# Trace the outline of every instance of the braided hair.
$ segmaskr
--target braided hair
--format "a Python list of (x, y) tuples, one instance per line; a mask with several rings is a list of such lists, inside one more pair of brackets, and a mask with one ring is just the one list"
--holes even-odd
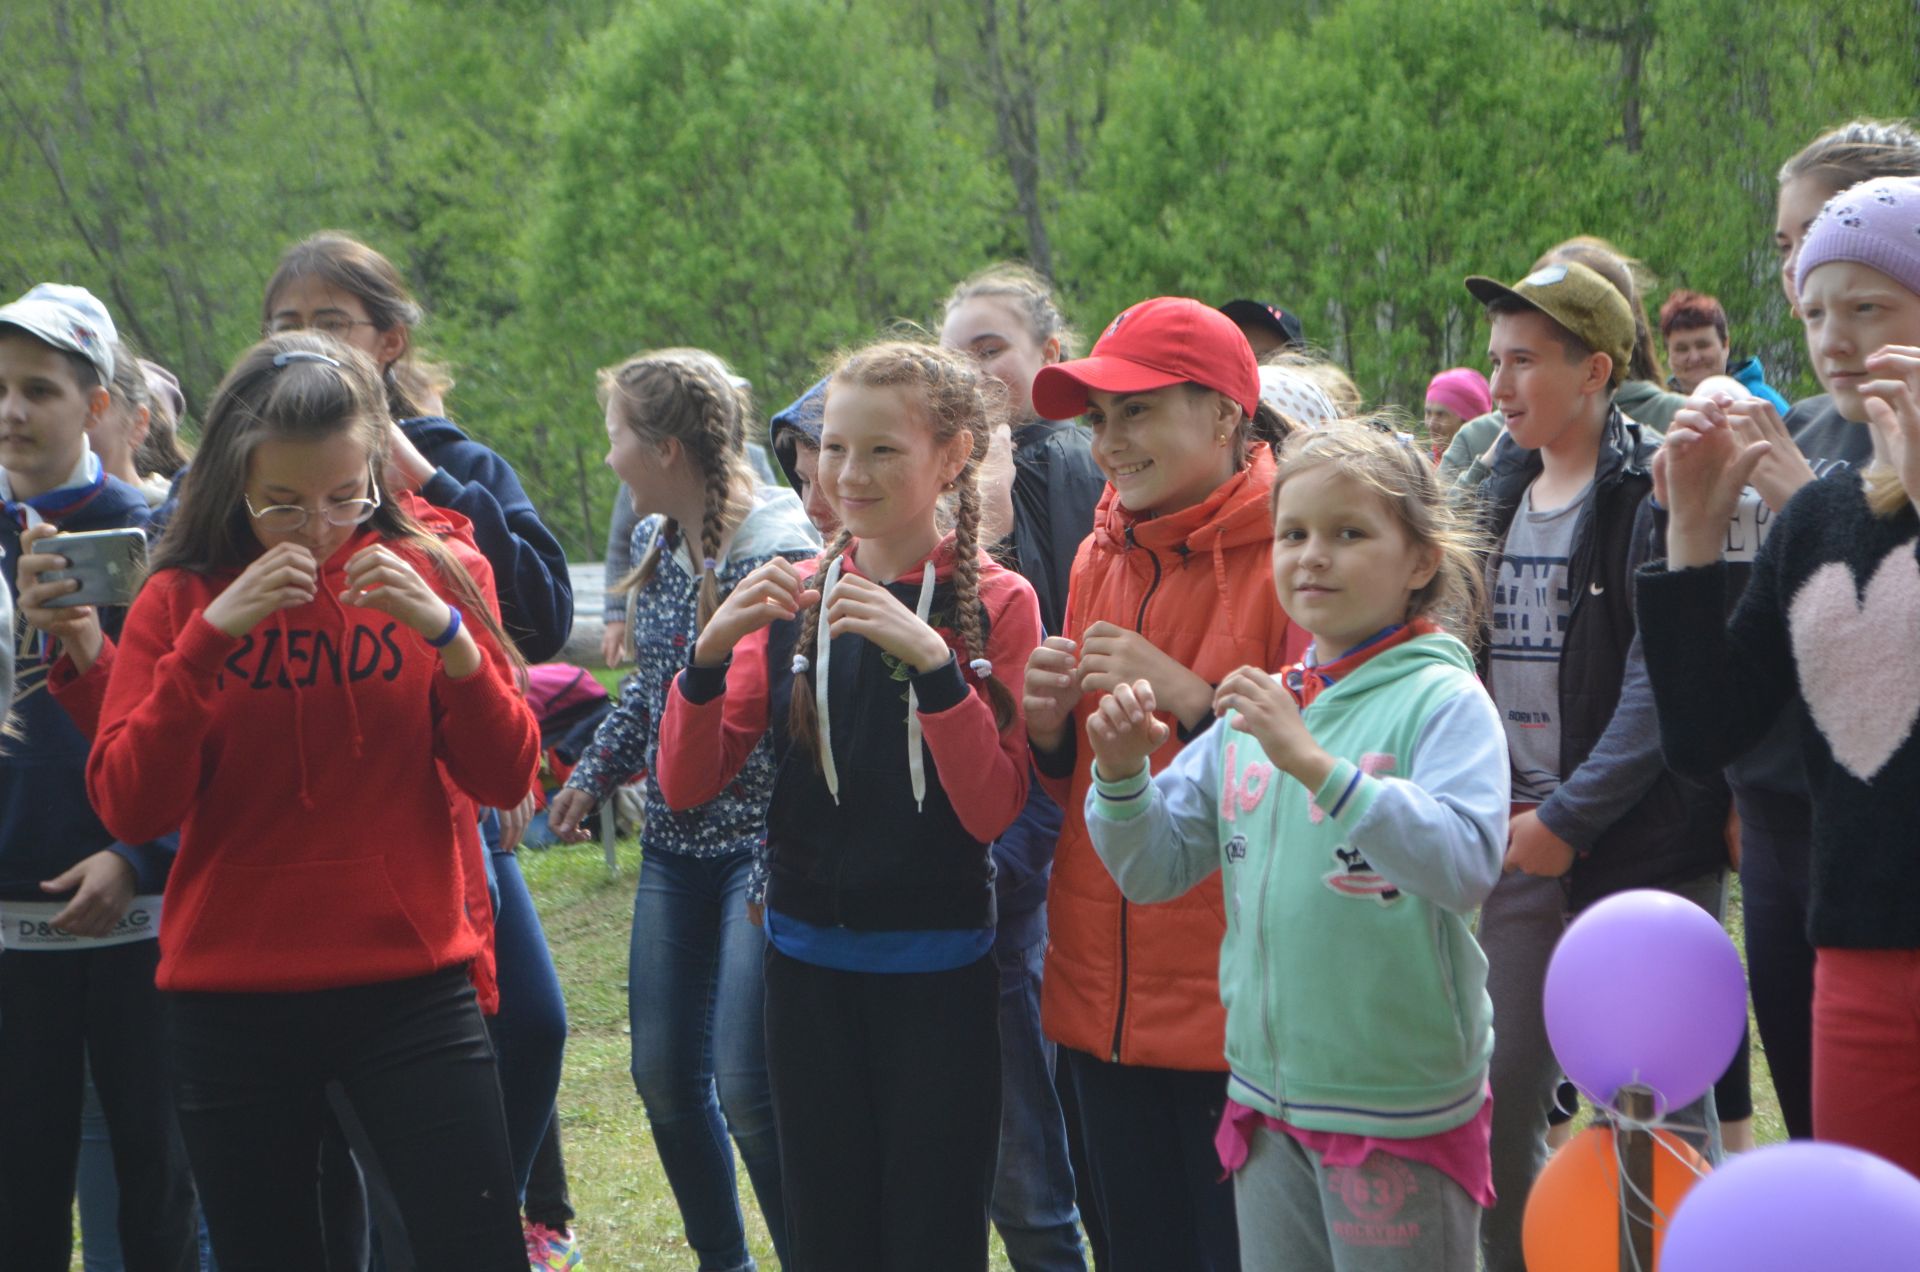
[[(721, 544), (728, 531), (741, 523), (750, 509), (755, 480), (745, 458), (746, 431), (752, 408), (744, 390), (736, 388), (726, 365), (714, 355), (698, 349), (668, 349), (634, 356), (600, 372), (600, 397), (628, 427), (647, 442), (679, 441), (703, 481), (702, 517), (698, 528), (696, 630), (703, 628), (721, 602), (717, 574)], [(685, 530), (670, 519), (640, 561), (618, 587), (631, 595), (652, 578), (663, 549)]]
[[(981, 496), (979, 479), (994, 427), (1004, 419), (1008, 408), (1005, 388), (966, 354), (917, 340), (885, 340), (844, 355), (829, 378), (828, 401), (838, 386), (900, 389), (918, 403), (917, 415), (938, 448), (966, 430), (972, 436), (972, 448), (953, 484), (953, 624), (970, 662), (986, 657), (985, 611), (979, 597)], [(817, 756), (818, 742), (811, 672), (795, 675), (789, 721), (794, 741)], [(992, 707), (998, 729), (1004, 731), (1017, 721), (1016, 699), (995, 674), (980, 677), (980, 688)], [(831, 564), (851, 546), (851, 535), (843, 529), (819, 556), (815, 578), (823, 581)], [(814, 648), (823, 607), (815, 604), (803, 613), (797, 648), (804, 651)]]
[(1803, 177), (1817, 174), (1837, 192), (1875, 177), (1920, 177), (1920, 132), (1906, 121), (1884, 121), (1860, 117), (1821, 134), (1784, 164), (1777, 175), (1781, 186)]

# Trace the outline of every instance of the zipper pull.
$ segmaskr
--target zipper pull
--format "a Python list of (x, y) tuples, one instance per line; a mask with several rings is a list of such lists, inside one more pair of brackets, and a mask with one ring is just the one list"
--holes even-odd
[(1136, 546), (1134, 525), (1128, 524), (1124, 531), (1124, 541), (1126, 550), (1131, 551)]

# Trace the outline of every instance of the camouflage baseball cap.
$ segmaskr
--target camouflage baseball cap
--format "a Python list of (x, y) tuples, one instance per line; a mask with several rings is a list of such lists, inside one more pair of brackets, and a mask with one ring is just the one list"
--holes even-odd
[(1590, 349), (1607, 354), (1613, 363), (1610, 385), (1617, 387), (1626, 377), (1635, 340), (1635, 325), (1629, 302), (1597, 272), (1577, 262), (1558, 262), (1542, 266), (1510, 287), (1484, 275), (1466, 278), (1465, 286), (1476, 299), (1486, 305), (1508, 296), (1544, 313)]

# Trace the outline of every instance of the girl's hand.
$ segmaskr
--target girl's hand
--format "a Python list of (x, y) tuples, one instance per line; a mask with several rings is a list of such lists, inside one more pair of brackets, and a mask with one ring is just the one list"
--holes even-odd
[(35, 551), (34, 545), (59, 532), (52, 524), (43, 523), (27, 529), (20, 538), (22, 553), (17, 564), (18, 608), (30, 626), (57, 641), (73, 662), (76, 670), (84, 674), (96, 661), (104, 642), (97, 612), (93, 606), (49, 606), (49, 600), (79, 590), (81, 580), (68, 578), (41, 581), (41, 574), (68, 568), (72, 563), (62, 556)]
[(309, 548), (290, 541), (275, 545), (261, 554), (223, 591), (208, 604), (202, 614), (207, 622), (233, 638), (243, 637), (272, 612), (305, 604), (315, 598), (319, 566)]
[(390, 450), (386, 472), (388, 490), (418, 491), (437, 469), (419, 450), (396, 423), (390, 430)]
[(622, 665), (625, 660), (625, 644), (627, 625), (624, 620), (607, 621), (603, 628), (601, 647), (604, 662), (607, 668), (612, 669)]
[(1916, 509), (1920, 509), (1920, 347), (1888, 346), (1866, 358), (1866, 368), (1878, 377), (1860, 388), (1881, 457), (1893, 469)]
[(1815, 480), (1815, 475), (1772, 403), (1757, 397), (1733, 399), (1722, 396), (1721, 400), (1730, 425), (1743, 445), (1766, 442), (1769, 448), (1752, 473), (1752, 484), (1770, 510), (1777, 513), (1801, 487)]
[(1669, 568), (1678, 569), (1707, 565), (1719, 560), (1742, 492), (1772, 445), (1767, 441), (1754, 441), (1743, 446), (1730, 423), (1725, 407), (1717, 400), (1691, 399), (1677, 414), (1653, 465), (1655, 496), (1669, 511), (1667, 542)]
[(1538, 877), (1557, 878), (1565, 875), (1573, 866), (1576, 854), (1573, 848), (1538, 820), (1537, 811), (1530, 809), (1510, 817), (1510, 840), (1504, 866), (1505, 873), (1519, 872)]
[(819, 591), (803, 579), (796, 567), (782, 557), (774, 557), (741, 580), (721, 603), (699, 635), (692, 660), (697, 666), (714, 667), (723, 664), (740, 640), (778, 620), (795, 618), (801, 610), (819, 602)]
[(1065, 742), (1068, 725), (1084, 691), (1074, 642), (1066, 637), (1047, 637), (1032, 653), (1025, 670), (1023, 694), (1023, 711), (1031, 745), (1042, 752), (1057, 752)]
[[(430, 642), (442, 636), (453, 622), (453, 607), (433, 590), (415, 568), (383, 543), (372, 543), (356, 552), (348, 561), (345, 572), (347, 587), (339, 594), (340, 603), (373, 609), (394, 617)], [(443, 672), (453, 680), (464, 679), (482, 668), (483, 656), (464, 615), (462, 625), (450, 643), (438, 649)]]
[(1080, 670), (1085, 691), (1110, 693), (1121, 684), (1144, 679), (1152, 682), (1160, 709), (1172, 712), (1183, 724), (1192, 727), (1207, 716), (1214, 693), (1212, 685), (1155, 646), (1144, 635), (1101, 620), (1088, 627), (1081, 645)]
[(1235, 726), (1256, 738), (1274, 765), (1302, 783), (1310, 791), (1317, 790), (1334, 768), (1335, 760), (1314, 741), (1303, 720), (1293, 696), (1280, 681), (1260, 668), (1244, 666), (1227, 675), (1214, 695), (1213, 710), (1223, 717), (1228, 710), (1237, 712), (1240, 718)]
[(451, 606), (431, 588), (414, 567), (383, 543), (372, 543), (353, 554), (346, 564), (346, 587), (338, 597), (343, 604), (371, 608), (397, 618), (427, 640), (440, 636), (451, 622)]
[(136, 878), (132, 866), (121, 856), (109, 850), (102, 850), (82, 860), (55, 878), (39, 884), (43, 891), (54, 895), (72, 890), (74, 895), (65, 907), (50, 921), (52, 925), (76, 936), (101, 937), (108, 935), (128, 910), (136, 893)]
[(513, 808), (496, 810), (499, 815), (499, 851), (514, 852), (523, 838), (534, 810), (535, 796), (530, 790), (520, 803)]
[(1128, 777), (1138, 772), (1153, 752), (1166, 741), (1170, 733), (1169, 727), (1155, 716), (1155, 696), (1151, 682), (1144, 679), (1129, 684), (1123, 683), (1105, 695), (1087, 721), (1087, 733), (1102, 776), (1110, 780)]
[(594, 810), (595, 802), (585, 791), (565, 786), (549, 802), (548, 813), (549, 826), (560, 841), (571, 843), (585, 842), (592, 836), (581, 827), (582, 820)]
[(860, 575), (844, 574), (835, 585), (824, 614), (831, 637), (849, 633), (859, 634), (923, 674), (943, 666), (953, 655), (944, 638), (884, 587)]

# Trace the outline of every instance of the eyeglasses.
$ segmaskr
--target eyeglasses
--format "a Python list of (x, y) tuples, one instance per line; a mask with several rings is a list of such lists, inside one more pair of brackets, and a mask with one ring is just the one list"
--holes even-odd
[[(361, 524), (370, 519), (381, 505), (377, 483), (373, 485), (371, 469), (368, 476), (374, 497), (331, 501), (319, 509), (319, 514), (327, 524), (339, 528)], [(309, 509), (299, 504), (272, 505), (259, 509), (254, 508), (249, 498), (243, 495), (243, 504), (262, 529), (277, 532), (294, 532), (304, 527), (312, 515)]]
[(345, 340), (355, 326), (364, 325), (378, 327), (377, 322), (365, 319), (355, 319), (343, 313), (333, 312), (318, 315), (310, 322), (305, 322), (296, 317), (278, 317), (268, 324), (267, 334), (276, 335), (311, 329), (337, 339)]

